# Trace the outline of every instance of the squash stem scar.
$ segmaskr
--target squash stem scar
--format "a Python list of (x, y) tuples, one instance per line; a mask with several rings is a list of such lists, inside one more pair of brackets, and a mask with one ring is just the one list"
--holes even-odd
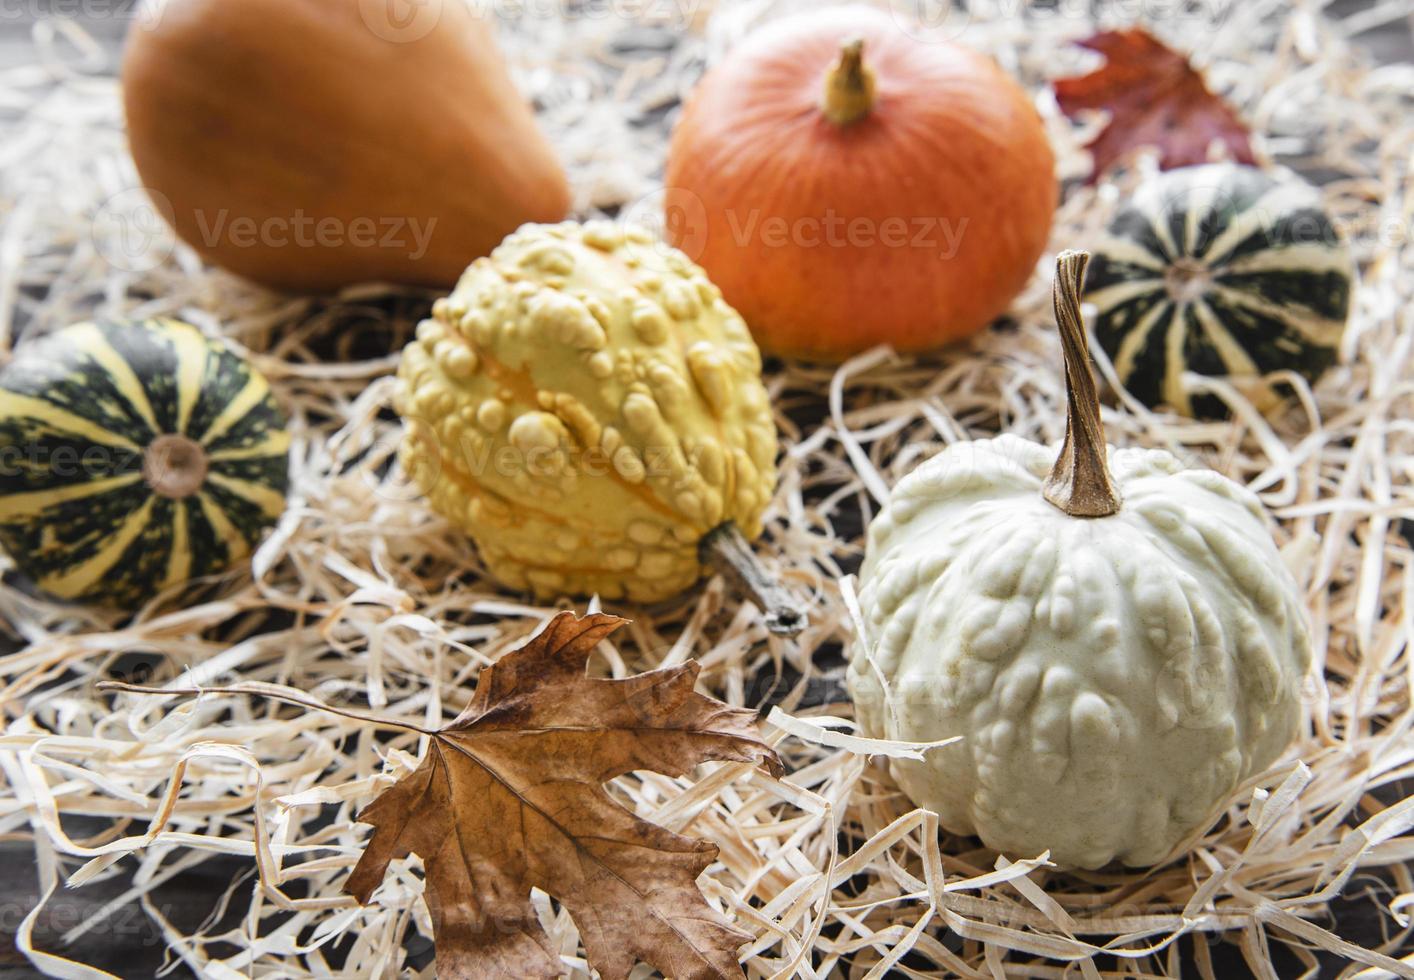
[(1211, 271), (1201, 263), (1191, 259), (1181, 258), (1176, 260), (1165, 270), (1164, 277), (1166, 291), (1174, 303), (1182, 305), (1197, 301), (1207, 294), (1212, 287), (1213, 281)]
[(144, 453), (142, 471), (145, 482), (156, 494), (169, 499), (180, 500), (191, 496), (200, 490), (206, 479), (210, 458), (202, 446), (183, 434), (167, 434), (158, 437), (149, 445)]

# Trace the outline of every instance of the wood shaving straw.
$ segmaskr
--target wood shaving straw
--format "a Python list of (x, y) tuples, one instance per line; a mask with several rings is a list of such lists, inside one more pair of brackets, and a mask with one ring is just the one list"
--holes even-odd
[[(1064, 426), (1061, 358), (1047, 298), (1054, 250), (1085, 246), (1147, 167), (1084, 189), (1086, 128), (1061, 119), (1044, 83), (1095, 63), (1069, 42), (1109, 23), (1064, 2), (1058, 10), (977, 0), (965, 26), (952, 18), (939, 29), (992, 54), (1037, 93), (1068, 184), (1051, 247), (1006, 326), (931, 359), (871, 352), (836, 369), (790, 364), (768, 370), (787, 450), (763, 555), (811, 605), (812, 626), (793, 642), (766, 635), (758, 612), (711, 583), (659, 608), (614, 608), (635, 620), (594, 663), (615, 676), (696, 656), (709, 691), (735, 704), (775, 705), (800, 721), (767, 727), (792, 770), (783, 783), (728, 765), (680, 781), (650, 774), (617, 781), (618, 797), (645, 817), (720, 843), (721, 859), (701, 880), (708, 897), (757, 938), (742, 953), (749, 976), (1169, 977), (1179, 974), (1179, 936), (1211, 933), (1239, 946), (1254, 975), (1273, 979), (1278, 945), (1310, 969), (1322, 949), (1351, 964), (1342, 976), (1414, 975), (1414, 957), (1395, 960), (1411, 926), (1414, 798), (1400, 798), (1396, 782), (1414, 775), (1409, 691), (1414, 577), (1408, 540), (1414, 446), (1413, 67), (1374, 67), (1349, 35), (1411, 14), (1408, 0), (1381, 1), (1344, 24), (1322, 19), (1319, 2), (1169, 5), (1153, 29), (1199, 62), (1253, 123), (1266, 156), (1328, 176), (1324, 199), (1357, 250), (1361, 280), (1342, 364), (1274, 421), (1263, 418), (1224, 383), (1194, 380), (1233, 405), (1233, 422), (1194, 422), (1148, 411), (1123, 395), (1103, 419), (1111, 441), (1163, 447), (1253, 487), (1277, 517), (1283, 553), (1308, 597), (1320, 667), (1308, 690), (1309, 724), (1285, 759), (1236, 793), (1222, 818), (1165, 868), (1068, 874), (1047, 868), (1043, 855), (999, 855), (939, 832), (934, 815), (911, 809), (877, 761), (857, 753), (851, 732), (839, 652), (853, 637), (840, 577), (858, 567), (861, 526), (900, 475), (947, 443), (1002, 431), (1054, 442)], [(132, 621), (40, 601), (12, 587), (0, 588), (0, 609), (18, 650), (0, 660), (4, 720), (0, 834), (33, 840), (41, 893), (133, 873), (120, 903), (140, 901), (178, 957), (203, 976), (394, 976), (431, 934), (417, 861), (398, 862), (370, 908), (359, 908), (339, 890), (368, 833), (352, 816), (418, 758), (417, 738), (244, 697), (169, 698), (97, 693), (132, 652), (161, 658), (153, 683), (181, 687), (257, 682), (436, 726), (466, 703), (479, 668), (520, 643), (553, 611), (497, 592), (469, 544), (429, 510), (389, 463), (400, 432), (388, 409), (396, 352), (428, 305), (425, 294), (366, 286), (326, 300), (276, 297), (208, 268), (157, 230), (136, 253), (122, 233), (149, 227), (123, 143), (117, 88), (101, 47), (70, 22), (49, 20), (36, 27), (34, 63), (0, 69), (0, 347), (21, 327), (36, 335), (98, 313), (180, 315), (250, 355), (274, 383), (294, 426), (293, 491), (288, 512), (244, 573), (196, 604), (157, 603)], [(611, 208), (637, 220), (653, 216), (670, 106), (710, 60), (788, 3), (671, 1), (561, 17), (559, 4), (510, 5), (501, 30), (519, 77), (572, 170), (580, 215)], [(181, 931), (151, 897), (157, 886), (221, 854), (250, 859), (259, 885), (211, 898), (240, 907), (238, 929)], [(1330, 932), (1324, 906), (1357, 876), (1377, 871), (1390, 884), (1388, 940), (1362, 949)], [(73, 979), (108, 975), (33, 946), (34, 911), (20, 926), (16, 943), (39, 969)], [(572, 919), (538, 895), (544, 925), (576, 977), (587, 976)], [(105, 820), (106, 831), (78, 838), (65, 828), (76, 815)], [(1214, 978), (1207, 942), (1198, 941), (1191, 968)]]

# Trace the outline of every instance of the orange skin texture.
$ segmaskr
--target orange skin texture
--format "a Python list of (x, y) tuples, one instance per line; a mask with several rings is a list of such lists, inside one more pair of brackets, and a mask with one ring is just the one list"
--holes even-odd
[[(1039, 116), (1024, 91), (989, 58), (955, 45), (919, 41), (905, 34), (888, 14), (868, 8), (848, 7), (782, 19), (760, 30), (705, 76), (685, 107), (673, 137), (666, 175), (668, 238), (703, 267), (751, 327), (760, 344), (772, 353), (835, 360), (885, 342), (904, 352), (931, 349), (980, 331), (1003, 312), (1031, 276), (1045, 247), (1058, 197), (1053, 154)], [(850, 38), (864, 39), (863, 61), (876, 75), (875, 103), (868, 115), (843, 127), (821, 112), (825, 78)], [(831, 214), (840, 219), (832, 236), (825, 225)]]
[[(370, 28), (357, 0), (170, 0), (155, 25), (137, 25), (130, 34), (122, 74), (129, 141), (143, 183), (171, 201), (175, 231), (205, 258), (257, 282), (289, 290), (326, 290), (370, 279), (433, 286), (452, 286), (470, 262), (488, 253), (521, 223), (562, 220), (571, 204), (567, 178), (523, 97), (516, 89), (489, 26), (461, 3), (444, 3), (435, 27), (417, 39), (397, 41)], [(281, 245), (265, 234), (257, 245), (241, 244), (226, 232), (210, 240), (224, 210), (226, 226), (243, 217), (264, 228), (270, 220), (292, 241)], [(317, 246), (313, 227), (297, 244), (294, 224), (300, 214), (342, 230)], [(435, 218), (427, 251), (417, 259), (411, 219), (425, 227)], [(401, 246), (385, 244), (386, 220), (404, 220)], [(358, 219), (379, 223), (375, 243), (352, 227)]]

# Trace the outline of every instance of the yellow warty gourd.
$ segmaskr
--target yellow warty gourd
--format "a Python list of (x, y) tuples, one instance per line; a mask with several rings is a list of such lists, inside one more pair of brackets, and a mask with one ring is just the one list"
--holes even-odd
[(574, 593), (654, 602), (685, 590), (703, 574), (701, 542), (725, 537), (727, 545), (757, 536), (776, 481), (777, 434), (760, 374), (760, 357), (745, 324), (696, 265), (640, 228), (604, 223), (525, 226), (468, 269), (451, 296), (438, 302), (403, 355), (398, 409), (408, 423), (401, 461), (436, 509), (472, 535), (490, 572), (505, 584), (546, 597)]

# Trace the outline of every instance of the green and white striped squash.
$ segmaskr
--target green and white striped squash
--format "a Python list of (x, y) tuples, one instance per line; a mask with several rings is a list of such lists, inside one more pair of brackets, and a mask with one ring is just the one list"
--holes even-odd
[(0, 541), (21, 570), (44, 591), (59, 598), (130, 609), (172, 585), (218, 572), (251, 553), (263, 530), (283, 512), (288, 481), (288, 433), (266, 379), (240, 357), (210, 341), (189, 324), (167, 319), (81, 323), (20, 347), (14, 360), (0, 372)]
[(1127, 390), (1149, 407), (1166, 403), (1183, 414), (1201, 417), (1225, 417), (1227, 408), (1214, 395), (1188, 393), (1182, 379), (1183, 372), (1230, 378), (1263, 411), (1280, 402), (1276, 387), (1264, 377), (1278, 371), (1294, 371), (1313, 381), (1334, 363), (1350, 309), (1352, 266), (1349, 251), (1322, 209), (1315, 189), (1301, 180), (1227, 163), (1176, 169), (1146, 182), (1111, 222), (1104, 238), (1093, 246), (1085, 299), (1096, 307), (1091, 327)]

